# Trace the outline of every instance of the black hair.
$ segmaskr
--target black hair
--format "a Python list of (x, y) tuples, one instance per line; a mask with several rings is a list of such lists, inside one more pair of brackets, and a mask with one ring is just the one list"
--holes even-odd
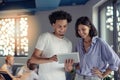
[(88, 17), (84, 16), (83, 16), (79, 18), (78, 18), (75, 24), (75, 30), (76, 36), (81, 38), (81, 37), (78, 33), (78, 27), (80, 24), (88, 26), (90, 29), (89, 34), (91, 38), (95, 36), (97, 36), (97, 31), (95, 27)]
[(69, 24), (72, 20), (72, 18), (70, 14), (62, 10), (60, 10), (58, 11), (52, 12), (49, 16), (50, 23), (52, 24), (56, 22), (56, 20), (62, 20), (67, 19), (67, 21)]
[(31, 70), (35, 70), (37, 68), (37, 64), (33, 63), (30, 63), (28, 66), (29, 69)]
[(33, 63), (30, 62), (31, 59), (28, 59), (27, 62), (27, 67), (31, 70), (35, 70), (33, 69), (37, 68), (37, 64)]

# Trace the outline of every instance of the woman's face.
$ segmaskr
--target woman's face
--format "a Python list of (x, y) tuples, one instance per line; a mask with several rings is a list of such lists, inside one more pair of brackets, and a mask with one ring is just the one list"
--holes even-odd
[(90, 29), (88, 26), (81, 24), (79, 24), (78, 27), (78, 34), (82, 37), (80, 38), (84, 38), (84, 39), (88, 37), (89, 37), (89, 33)]

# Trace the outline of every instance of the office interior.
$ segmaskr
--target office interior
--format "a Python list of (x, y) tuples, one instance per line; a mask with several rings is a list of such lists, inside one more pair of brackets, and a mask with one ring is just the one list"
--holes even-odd
[[(0, 0), (0, 37), (1, 35), (0, 42), (0, 66), (4, 63), (4, 59), (6, 55), (10, 54), (15, 55), (15, 63), (18, 64), (25, 64), (27, 60), (32, 54), (34, 50), (37, 40), (39, 36), (40, 35), (45, 32), (52, 32), (52, 30), (48, 17), (48, 15), (52, 12), (56, 10), (63, 10), (69, 12), (72, 16), (72, 22), (67, 26), (69, 26), (67, 31), (65, 35), (67, 37), (72, 41), (73, 45), (73, 47), (75, 46), (78, 39), (75, 35), (75, 22), (78, 17), (83, 16), (88, 16), (92, 21), (97, 29), (98, 33), (98, 36), (102, 38), (106, 41), (108, 42), (108, 43), (120, 57), (120, 0)], [(118, 71), (116, 72), (114, 72), (112, 76), (114, 79), (115, 80), (120, 80), (120, 72)], [(14, 37), (11, 36), (15, 35), (14, 36)]]

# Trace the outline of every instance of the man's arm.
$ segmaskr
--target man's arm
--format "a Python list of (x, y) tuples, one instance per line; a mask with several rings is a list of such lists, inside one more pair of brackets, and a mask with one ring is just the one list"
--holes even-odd
[(33, 63), (39, 64), (46, 63), (50, 62), (57, 61), (57, 59), (56, 55), (52, 55), (54, 56), (48, 58), (46, 57), (42, 57), (42, 55), (43, 51), (39, 51), (41, 50), (35, 48), (35, 49), (31, 57), (31, 58), (30, 62)]

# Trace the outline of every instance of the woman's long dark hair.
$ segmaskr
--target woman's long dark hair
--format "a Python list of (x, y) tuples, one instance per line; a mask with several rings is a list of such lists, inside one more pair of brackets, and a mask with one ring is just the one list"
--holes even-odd
[(78, 27), (80, 24), (88, 26), (90, 29), (89, 34), (91, 38), (95, 36), (97, 36), (97, 31), (95, 27), (88, 17), (84, 16), (83, 16), (79, 18), (78, 18), (75, 24), (75, 29), (76, 37), (80, 37), (81, 39), (81, 37), (78, 33)]

